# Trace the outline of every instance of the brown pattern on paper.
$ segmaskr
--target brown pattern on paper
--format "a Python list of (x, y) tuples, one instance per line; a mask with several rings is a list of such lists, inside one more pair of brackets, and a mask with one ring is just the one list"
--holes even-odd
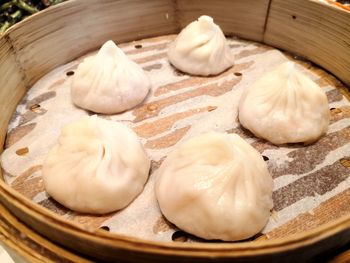
[(276, 178), (285, 174), (301, 174), (306, 173), (310, 171), (323, 161), (330, 151), (334, 150), (348, 143), (350, 139), (350, 127), (347, 127), (342, 130), (329, 134), (321, 138), (320, 140), (313, 144), (299, 148), (298, 149), (287, 154), (287, 156), (294, 160), (281, 167), (275, 166), (271, 162), (269, 166), (270, 172), (274, 178)]
[(348, 168), (344, 167), (339, 160), (331, 165), (326, 166), (317, 171), (303, 177), (297, 180), (290, 184), (280, 188), (273, 193), (274, 207), (275, 211), (279, 211), (289, 206), (302, 199), (307, 197), (311, 197), (316, 195), (323, 195), (338, 186), (342, 182), (348, 178), (350, 174)]
[(27, 123), (33, 120), (40, 115), (46, 114), (47, 110), (40, 107), (39, 109), (35, 111), (29, 110), (20, 116), (19, 124), (22, 125)]
[(253, 61), (249, 61), (241, 64), (234, 65), (234, 67), (226, 71), (218, 76), (210, 77), (193, 77), (185, 79), (181, 81), (165, 85), (160, 87), (155, 91), (154, 96), (158, 97), (159, 96), (166, 94), (172, 91), (177, 91), (177, 90), (189, 88), (194, 86), (206, 84), (210, 82), (216, 81), (223, 78), (224, 77), (228, 76), (234, 72), (238, 71), (242, 71), (247, 69), (253, 65), (254, 63)]
[(331, 103), (341, 101), (343, 97), (340, 91), (336, 89), (332, 89), (334, 90), (327, 91), (326, 93), (328, 101), (328, 103)]
[(329, 85), (329, 82), (322, 78), (320, 78), (314, 81), (314, 82), (321, 87), (325, 87)]
[(250, 132), (250, 131), (246, 129), (241, 125), (239, 123), (238, 127), (231, 129), (225, 131), (228, 133), (234, 133), (242, 137), (243, 139), (254, 138), (254, 134)]
[(50, 91), (45, 93), (44, 93), (30, 100), (28, 100), (26, 105), (26, 109), (30, 109), (31, 106), (37, 104), (39, 104), (56, 96), (56, 92), (54, 91)]
[(74, 212), (67, 216), (67, 220), (72, 221), (76, 223), (84, 225), (88, 231), (93, 231), (99, 228), (103, 222), (104, 222), (110, 218), (116, 213), (114, 212), (108, 214), (100, 215), (82, 214), (75, 212)]
[(144, 47), (137, 49), (136, 48), (131, 50), (126, 51), (125, 54), (129, 55), (138, 54), (149, 51), (156, 51), (163, 50), (167, 47), (168, 43), (160, 43), (162, 44), (157, 44)]
[(175, 229), (173, 225), (163, 216), (161, 216), (155, 223), (153, 227), (153, 233), (157, 234), (163, 232), (165, 232), (172, 229)]
[[(163, 109), (171, 105), (197, 97), (202, 96), (204, 93), (208, 96), (220, 96), (233, 89), (235, 85), (241, 81), (241, 77), (238, 77), (231, 80), (225, 82), (220, 85), (217, 83), (210, 84), (206, 86), (201, 87), (191, 90), (172, 96), (145, 104), (137, 108), (132, 112), (135, 117), (134, 122), (138, 122), (152, 117), (158, 116), (159, 112)], [(146, 108), (151, 104), (157, 106), (157, 110), (151, 112)]]
[(27, 111), (23, 114), (20, 116), (19, 125), (22, 125), (31, 121), (35, 119), (37, 116), (45, 114), (48, 111), (40, 106), (40, 103), (55, 97), (57, 92), (53, 91), (49, 91), (42, 94), (30, 100), (26, 99), (25, 97), (25, 102)]
[(49, 88), (48, 88), (49, 90), (58, 88), (61, 85), (65, 82), (65, 79), (63, 78), (61, 79), (60, 79), (51, 84)]
[(162, 64), (161, 63), (157, 63), (155, 64), (143, 67), (144, 70), (147, 71), (151, 71), (156, 69), (160, 69), (162, 68)]
[(30, 199), (34, 198), (36, 195), (44, 190), (43, 180), (41, 176), (39, 177), (29, 178), (32, 174), (36, 172), (41, 170), (42, 166), (41, 165), (37, 165), (28, 169), (20, 175), (12, 182), (11, 186), (16, 190), (21, 193), (25, 196)]
[(323, 70), (317, 67), (312, 67), (311, 69), (314, 73), (320, 77), (316, 82), (322, 86), (332, 86), (336, 88), (342, 95), (350, 101), (350, 96), (349, 87), (345, 86), (342, 82), (332, 75), (329, 74)]
[(344, 106), (346, 107), (341, 107), (334, 109), (331, 110), (331, 116), (330, 123), (333, 123), (345, 118), (350, 118), (350, 107), (348, 106)]
[(338, 88), (340, 87), (344, 87), (344, 85), (337, 79), (333, 76), (327, 73), (323, 70), (317, 67), (313, 66), (312, 68), (311, 66), (311, 71), (316, 74), (320, 78), (315, 82), (322, 87), (327, 86), (333, 86)]
[(249, 56), (256, 55), (272, 50), (274, 49), (272, 48), (267, 46), (261, 45), (263, 46), (259, 46), (252, 49), (244, 50), (240, 51), (239, 53), (235, 55), (235, 60), (238, 60)]
[(294, 219), (279, 227), (271, 231), (266, 234), (269, 238), (280, 238), (294, 234), (301, 233), (319, 226), (319, 225), (327, 223), (346, 215), (350, 213), (350, 188), (331, 198), (324, 202), (319, 206), (315, 208), (309, 213), (305, 213), (301, 214)]
[(187, 74), (175, 68), (173, 68), (173, 75), (176, 76), (183, 76)]
[(163, 53), (153, 54), (155, 55), (150, 55), (145, 57), (134, 59), (134, 63), (135, 62), (139, 64), (142, 64), (147, 62), (159, 60), (167, 57), (167, 53), (165, 52), (161, 52)]
[(66, 208), (60, 204), (50, 197), (49, 198), (39, 202), (38, 204), (39, 204), (44, 207), (60, 215), (64, 215), (68, 213), (70, 210)]
[(146, 148), (151, 149), (159, 149), (166, 148), (170, 147), (174, 145), (180, 140), (184, 137), (187, 132), (191, 127), (189, 126), (184, 127), (179, 129), (177, 129), (173, 132), (160, 138), (152, 140), (149, 140), (145, 145)]
[[(143, 140), (151, 159), (151, 176), (159, 168), (169, 151), (183, 139), (196, 135), (197, 131), (189, 129), (194, 122), (201, 123), (207, 121), (207, 117), (224, 103), (229, 103), (225, 94), (239, 94), (245, 86), (259, 76), (257, 69), (267, 66), (267, 70), (275, 67), (269, 62), (274, 60), (276, 65), (287, 60), (282, 53), (264, 45), (246, 41), (228, 40), (235, 56), (237, 64), (219, 75), (207, 77), (190, 76), (169, 66), (166, 56), (167, 46), (176, 36), (172, 35), (120, 44), (137, 63), (148, 63), (143, 65), (143, 70), (154, 71), (167, 83), (154, 90), (155, 94), (150, 94), (145, 104), (131, 110), (123, 116), (113, 115), (98, 115), (113, 121), (127, 122)], [(345, 88), (341, 82), (308, 61), (299, 58), (294, 61), (319, 78), (315, 82), (326, 89), (329, 102), (337, 102), (337, 108), (331, 110), (331, 123), (344, 120), (332, 127), (342, 129), (328, 134), (312, 145), (304, 146), (300, 144), (282, 145), (282, 150), (291, 150), (288, 154), (275, 155), (279, 148), (262, 139), (257, 138), (250, 132), (239, 125), (238, 119), (229, 120), (228, 125), (232, 122), (232, 126), (217, 126), (231, 133), (236, 133), (244, 138), (253, 141), (252, 145), (261, 153), (267, 149), (271, 150), (271, 157), (266, 152), (266, 160), (270, 171), (282, 187), (274, 192), (275, 210), (271, 215), (272, 230), (281, 219), (290, 221), (263, 236), (259, 234), (246, 241), (280, 237), (309, 229), (350, 212), (350, 189), (339, 194), (343, 186), (349, 188), (347, 177), (350, 173), (349, 148), (342, 147), (350, 142), (350, 104), (344, 100)], [(8, 180), (12, 182), (12, 187), (26, 196), (33, 199), (44, 207), (60, 215), (64, 215), (65, 220), (82, 224), (87, 230), (95, 231), (110, 218), (108, 226), (112, 232), (122, 231), (126, 235), (167, 241), (176, 228), (159, 213), (153, 191), (146, 190), (126, 209), (106, 215), (94, 215), (77, 213), (62, 206), (50, 198), (46, 198), (40, 174), (41, 166), (34, 166), (19, 175), (15, 174), (18, 169), (7, 164), (4, 169), (10, 170), (13, 176), (19, 176)], [(51, 86), (43, 85), (41, 90), (30, 90), (12, 118), (11, 124), (27, 123), (47, 111), (40, 104), (49, 99), (53, 106), (57, 101), (55, 90), (59, 96), (63, 95), (61, 88), (67, 88), (71, 77), (66, 76), (67, 70), (75, 70), (77, 63), (84, 59), (78, 58), (70, 69), (63, 70), (57, 79), (50, 82)], [(27, 140), (26, 134), (40, 135), (35, 122), (25, 125), (19, 126), (8, 133), (6, 143), (9, 147), (20, 139)], [(290, 206), (299, 201), (303, 205), (312, 200), (314, 206), (321, 205), (313, 210), (314, 214), (300, 214), (299, 206)], [(27, 157), (34, 158), (37, 150), (35, 145), (30, 145), (29, 152), (22, 156), (16, 156), (15, 151), (28, 145), (23, 144), (11, 150), (16, 158), (25, 161)], [(131, 223), (136, 213), (138, 221), (144, 212), (149, 214), (139, 222), (148, 227), (136, 227)], [(175, 231), (184, 233), (183, 237), (189, 242), (218, 242), (201, 240), (181, 231)], [(226, 116), (218, 116), (217, 120), (208, 119), (208, 127), (213, 128), (218, 121)], [(331, 159), (340, 159), (326, 167), (324, 162), (327, 156)], [(215, 105), (205, 101), (210, 96), (215, 97)], [(145, 185), (153, 190), (154, 177)], [(192, 100), (200, 102), (201, 106), (191, 105)], [(320, 204), (321, 200), (325, 200), (333, 195), (337, 195), (328, 201)], [(186, 124), (179, 127), (180, 121), (185, 120)], [(291, 182), (286, 174), (294, 175)], [(51, 110), (46, 115), (56, 116)], [(30, 168), (29, 164), (21, 170)], [(61, 105), (56, 105), (58, 112)], [(40, 122), (47, 118), (40, 118)]]
[(19, 126), (11, 130), (7, 135), (5, 143), (5, 148), (7, 148), (11, 146), (21, 139), (23, 137), (26, 135), (35, 128), (36, 124), (37, 123), (30, 123), (30, 124)]
[(257, 141), (252, 143), (251, 145), (258, 151), (261, 153), (263, 153), (265, 150), (276, 149), (276, 151), (279, 147), (263, 139), (258, 139)]
[(246, 47), (248, 45), (244, 44), (229, 44), (229, 47), (232, 49), (243, 47)]
[(159, 119), (152, 122), (147, 122), (137, 126), (132, 129), (141, 137), (146, 138), (148, 138), (157, 135), (169, 130), (177, 121), (184, 119), (190, 116), (204, 112), (207, 110), (207, 107), (203, 108), (201, 108), (189, 110), (184, 112), (176, 113), (172, 115), (162, 118)]
[[(253, 147), (261, 153), (266, 150), (269, 149), (278, 149), (278, 147), (263, 139), (257, 138), (257, 140), (251, 144)], [(239, 125), (238, 127), (231, 129), (225, 131), (228, 133), (234, 133), (245, 139), (252, 138), (256, 138), (251, 132), (243, 127), (244, 126)]]

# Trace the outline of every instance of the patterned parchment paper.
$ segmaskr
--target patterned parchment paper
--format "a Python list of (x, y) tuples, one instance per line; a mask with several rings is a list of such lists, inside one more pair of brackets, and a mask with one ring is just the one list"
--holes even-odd
[[(94, 114), (73, 106), (70, 97), (70, 86), (73, 76), (67, 76), (67, 71), (74, 71), (83, 58), (78, 59), (56, 69), (45, 76), (32, 87), (19, 105), (9, 125), (5, 148), (1, 160), (6, 182), (29, 199), (57, 213), (67, 220), (78, 222), (90, 229), (96, 229), (102, 226), (108, 226), (111, 232), (119, 233), (151, 240), (170, 241), (179, 235), (175, 226), (164, 219), (159, 210), (154, 192), (154, 182), (158, 167), (166, 155), (178, 144), (191, 137), (210, 130), (239, 134), (266, 157), (269, 170), (274, 179), (274, 207), (269, 222), (260, 235), (250, 240), (277, 238), (310, 229), (346, 214), (350, 212), (350, 157), (350, 103), (343, 94), (345, 89), (338, 80), (309, 62), (301, 60), (264, 45), (252, 42), (232, 38), (228, 40), (235, 57), (235, 66), (216, 77), (191, 77), (176, 70), (169, 64), (166, 54), (168, 44), (176, 37), (171, 35), (128, 43), (120, 45), (127, 55), (145, 69), (153, 81), (153, 89), (142, 105), (121, 114), (99, 116), (114, 121), (120, 121), (132, 128), (138, 134), (152, 161), (151, 174), (143, 192), (126, 208), (115, 213), (99, 216), (81, 214), (70, 211), (57, 203), (45, 193), (41, 176), (42, 162), (50, 148), (55, 144), (62, 126), (82, 116)], [(278, 147), (255, 137), (240, 126), (237, 120), (237, 107), (241, 92), (262, 75), (286, 60), (294, 60), (299, 68), (318, 83), (327, 95), (331, 112), (331, 123), (327, 135), (314, 144), (307, 146), (297, 144)], [(181, 240), (191, 242), (200, 240), (183, 233)]]

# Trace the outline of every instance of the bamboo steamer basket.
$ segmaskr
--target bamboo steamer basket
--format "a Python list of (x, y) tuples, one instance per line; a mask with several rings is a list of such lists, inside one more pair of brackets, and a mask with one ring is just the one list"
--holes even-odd
[[(222, 0), (216, 1), (200, 0), (152, 0), (148, 1), (136, 0), (71, 0), (37, 14), (14, 26), (0, 38), (0, 145), (4, 144), (8, 124), (16, 106), (29, 88), (44, 75), (56, 67), (96, 49), (107, 39), (112, 39), (118, 43), (150, 37), (177, 33), (188, 23), (203, 14), (211, 15), (227, 35), (236, 35), (243, 38), (260, 42), (301, 55), (329, 71), (346, 84), (350, 86), (350, 12), (312, 0), (260, 0), (238, 1)], [(91, 231), (68, 221), (29, 200), (0, 180), (0, 190), (1, 212), (0, 221), (1, 241), (20, 256), (32, 262), (62, 261), (75, 262), (87, 261), (84, 257), (108, 261), (147, 262), (193, 262), (222, 261), (266, 262), (307, 261), (323, 252), (327, 252), (350, 242), (350, 214), (309, 231), (279, 239), (245, 243), (172, 243), (149, 241), (102, 231)], [(349, 258), (347, 253), (338, 258), (344, 260)]]

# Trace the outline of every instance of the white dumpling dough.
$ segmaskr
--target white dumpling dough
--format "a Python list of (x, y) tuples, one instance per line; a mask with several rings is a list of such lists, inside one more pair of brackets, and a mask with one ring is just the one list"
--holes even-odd
[(206, 16), (201, 16), (195, 21), (186, 26), (169, 46), (168, 57), (170, 61), (175, 67), (184, 72), (194, 75), (201, 75), (206, 76), (219, 74), (234, 64), (234, 57), (229, 47), (226, 42), (226, 39), (220, 27), (213, 22), (213, 18)]
[(150, 166), (150, 161), (136, 135), (131, 129), (120, 123), (106, 120), (94, 116), (82, 118), (65, 126), (62, 130), (57, 143), (47, 156), (42, 169), (44, 185), (47, 193), (64, 206), (73, 210), (81, 212), (100, 214), (106, 213), (121, 209), (128, 205), (137, 195), (141, 193), (148, 178)]
[(149, 78), (140, 66), (128, 58), (123, 52), (113, 41), (107, 41), (100, 49), (96, 56), (85, 59), (78, 67), (73, 77), (71, 88), (71, 94), (72, 100), (77, 106), (97, 113), (112, 114), (127, 110), (141, 103), (147, 95), (151, 87), (151, 82)]
[(167, 219), (181, 229), (196, 236), (206, 239), (218, 239), (228, 241), (247, 239), (262, 230), (270, 217), (270, 210), (273, 206), (272, 195), (273, 182), (261, 155), (251, 146), (236, 134), (226, 134), (211, 132), (193, 138), (187, 141), (168, 155), (157, 172), (156, 185), (156, 195), (161, 211)]
[(297, 69), (293, 62), (285, 62), (270, 72), (263, 76), (243, 93), (239, 105), (239, 120), (242, 125), (258, 137), (263, 138), (275, 144), (294, 143), (312, 143), (318, 139), (327, 132), (330, 119), (330, 115), (327, 97), (324, 91), (312, 80)]

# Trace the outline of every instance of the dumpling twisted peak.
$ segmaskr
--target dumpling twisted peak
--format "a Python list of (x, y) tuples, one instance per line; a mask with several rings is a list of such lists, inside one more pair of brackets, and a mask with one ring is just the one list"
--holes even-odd
[(201, 16), (195, 21), (191, 23), (182, 30), (173, 43), (170, 44), (168, 55), (170, 62), (181, 71), (195, 75), (201, 75), (205, 76), (218, 74), (222, 72), (233, 65), (234, 61), (234, 58), (232, 53), (226, 42), (226, 39), (220, 27), (214, 23), (213, 18), (206, 16)]
[(330, 116), (328, 102), (325, 92), (312, 80), (297, 69), (293, 62), (285, 62), (272, 71), (263, 76), (243, 93), (240, 101), (239, 110), (239, 120), (241, 124), (252, 132), (257, 136), (265, 139), (275, 144), (294, 143), (304, 142), (309, 143), (314, 142), (327, 132), (329, 124)]
[(62, 131), (57, 143), (49, 153), (43, 165), (43, 179), (45, 188), (49, 195), (66, 207), (79, 212), (102, 214), (121, 209), (128, 205), (143, 189), (148, 177), (150, 162), (136, 134), (129, 128), (120, 123), (106, 120), (93, 116), (82, 118), (65, 126)]
[(236, 134), (223, 134), (215, 132), (211, 132), (190, 139), (169, 154), (157, 171), (156, 186), (156, 195), (161, 211), (168, 220), (187, 232), (206, 239), (219, 239), (229, 241), (245, 239), (254, 235), (263, 229), (269, 218), (271, 209), (273, 205), (272, 196), (273, 181), (261, 156), (256, 150)]
[(79, 66), (73, 78), (71, 89), (71, 96), (74, 103), (80, 107), (97, 113), (112, 114), (124, 111), (137, 105), (143, 101), (147, 95), (151, 87), (151, 82), (149, 78), (140, 66), (128, 58), (118, 46), (114, 42), (110, 40), (103, 45), (96, 56), (84, 60)]

